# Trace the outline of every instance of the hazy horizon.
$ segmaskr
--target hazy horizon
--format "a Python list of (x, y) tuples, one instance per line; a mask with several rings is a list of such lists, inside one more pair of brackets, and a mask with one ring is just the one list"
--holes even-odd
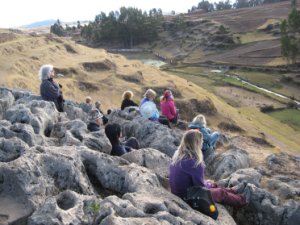
[[(76, 2), (68, 0), (63, 1), (55, 0), (49, 1), (46, 5), (44, 1), (36, 0), (31, 0), (23, 1), (11, 0), (3, 2), (0, 11), (0, 28), (5, 28), (18, 27), (36, 22), (48, 20), (56, 20), (58, 19), (64, 22), (68, 22), (90, 20), (94, 20), (95, 16), (99, 14), (102, 11), (106, 13), (119, 10), (121, 6), (130, 7), (134, 7), (148, 12), (149, 10), (154, 8), (158, 9), (159, 7), (165, 13), (173, 11), (185, 13), (194, 6), (197, 6), (201, 0), (180, 0), (172, 2), (167, 1), (155, 0), (150, 1), (144, 0), (137, 1), (131, 0), (115, 0), (111, 1), (95, 0), (85, 0), (83, 5)], [(213, 0), (208, 0), (211, 2), (216, 2)]]

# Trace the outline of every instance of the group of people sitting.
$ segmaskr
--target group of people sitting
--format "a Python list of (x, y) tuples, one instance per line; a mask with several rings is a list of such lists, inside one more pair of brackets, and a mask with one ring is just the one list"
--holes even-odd
[(160, 99), (160, 106), (161, 112), (159, 112), (154, 101), (157, 95), (153, 89), (148, 89), (145, 93), (143, 97), (140, 102), (140, 105), (137, 104), (132, 100), (133, 94), (131, 91), (125, 91), (123, 94), (123, 100), (121, 106), (121, 110), (123, 110), (127, 107), (133, 106), (138, 107), (140, 112), (143, 117), (152, 121), (156, 121), (171, 128), (171, 124), (177, 124), (178, 116), (178, 111), (175, 106), (174, 102), (174, 98), (172, 93), (170, 89), (165, 90), (163, 94)]
[[(195, 117), (188, 127), (189, 128), (183, 135), (180, 145), (173, 156), (169, 171), (170, 184), (171, 192), (181, 198), (185, 196), (189, 187), (197, 186), (201, 186), (209, 189), (214, 201), (220, 203), (235, 206), (242, 206), (247, 204), (248, 198), (243, 192), (246, 185), (243, 183), (239, 186), (231, 188), (224, 188), (220, 187), (214, 182), (205, 180), (204, 176), (205, 172), (205, 162), (214, 151), (218, 140), (221, 135), (217, 132), (212, 132), (206, 125), (206, 120), (204, 115), (200, 114)], [(165, 90), (160, 99), (160, 114), (154, 101), (157, 95), (154, 90), (148, 89), (141, 100), (139, 105), (132, 100), (134, 94), (130, 91), (125, 91), (122, 96), (121, 111), (128, 107), (136, 107), (144, 118), (161, 123), (171, 128), (170, 124), (176, 124), (178, 120), (178, 111), (175, 106), (173, 94), (169, 89)], [(105, 125), (105, 133), (112, 146), (111, 155), (120, 156), (134, 150), (139, 149), (139, 143), (136, 138), (132, 137), (122, 142), (122, 131), (120, 125), (115, 123), (109, 123), (108, 119), (100, 109), (101, 104), (98, 100), (93, 106), (91, 98), (87, 96), (84, 109), (89, 114), (87, 127), (90, 132), (99, 131), (101, 126)], [(54, 70), (52, 65), (43, 65), (39, 72), (41, 82), (40, 89), (41, 97), (45, 100), (54, 102), (59, 112), (63, 112), (63, 105), (64, 101), (61, 89), (63, 87), (53, 80), (54, 74)]]

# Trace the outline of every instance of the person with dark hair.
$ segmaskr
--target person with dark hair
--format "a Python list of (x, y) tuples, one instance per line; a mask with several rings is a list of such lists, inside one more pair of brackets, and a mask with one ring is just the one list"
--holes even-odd
[(102, 119), (103, 115), (96, 109), (92, 109), (89, 114), (88, 120), (89, 122), (87, 127), (89, 131), (93, 132), (95, 131), (99, 131), (100, 129), (101, 124), (102, 126)]
[(171, 164), (169, 170), (169, 180), (170, 184), (171, 192), (181, 198), (185, 197), (188, 189), (192, 187), (199, 186), (209, 189), (213, 199), (215, 202), (223, 204), (237, 207), (241, 207), (245, 205), (249, 202), (250, 195), (250, 191), (246, 183), (243, 182), (231, 188), (226, 188), (220, 187), (212, 181), (206, 180), (204, 176), (205, 170), (202, 151), (203, 137), (199, 130), (187, 130), (184, 135), (182, 139), (180, 145), (173, 155)]
[(64, 111), (63, 106), (65, 101), (63, 97), (61, 89), (63, 87), (55, 81), (54, 80), (55, 72), (53, 66), (54, 65), (42, 65), (39, 71), (39, 76), (41, 81), (40, 88), (40, 93), (43, 100), (50, 101), (54, 102), (56, 107), (59, 112), (63, 112)]
[(133, 92), (128, 90), (124, 92), (122, 96), (123, 100), (121, 106), (121, 110), (123, 110), (127, 107), (132, 106), (138, 106), (135, 102), (134, 103), (132, 99), (133, 97)]
[(139, 149), (139, 144), (136, 138), (132, 137), (131, 137), (125, 142), (121, 142), (120, 139), (122, 135), (122, 133), (121, 128), (119, 124), (114, 123), (112, 124), (107, 124), (105, 128), (105, 133), (110, 142), (112, 146), (111, 155), (118, 156), (120, 156), (133, 150), (134, 149)]

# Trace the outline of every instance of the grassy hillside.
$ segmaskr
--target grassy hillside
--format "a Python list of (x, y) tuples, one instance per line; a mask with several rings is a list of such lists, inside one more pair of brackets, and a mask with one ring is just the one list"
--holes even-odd
[[(201, 101), (207, 100), (212, 102), (217, 109), (217, 113), (211, 115), (207, 114), (209, 126), (219, 130), (218, 125), (221, 123), (234, 124), (240, 127), (245, 131), (244, 135), (251, 137), (261, 137), (265, 138), (276, 147), (268, 148), (264, 151), (272, 152), (279, 148), (284, 151), (295, 151), (299, 150), (300, 142), (300, 134), (296, 132), (288, 126), (283, 126), (279, 121), (268, 115), (263, 114), (256, 110), (244, 108), (235, 108), (231, 106), (223, 99), (193, 82), (188, 81), (183, 77), (174, 76), (170, 73), (164, 72), (152, 66), (147, 66), (136, 60), (128, 60), (123, 56), (115, 54), (110, 54), (102, 49), (93, 49), (76, 44), (68, 39), (64, 39), (49, 35), (34, 36), (17, 33), (11, 33), (2, 29), (0, 36), (5, 38), (1, 38), (0, 49), (0, 84), (8, 87), (26, 89), (31, 90), (34, 94), (39, 94), (39, 89), (38, 70), (42, 64), (53, 64), (57, 73), (65, 74), (64, 78), (57, 78), (59, 83), (63, 84), (63, 91), (66, 99), (82, 102), (87, 95), (91, 96), (94, 101), (101, 100), (104, 110), (111, 108), (120, 108), (122, 92), (128, 89), (132, 90), (135, 94), (134, 100), (138, 102), (142, 96), (146, 88), (150, 87), (156, 89), (161, 95), (164, 88), (172, 88), (177, 95), (176, 101), (184, 102), (188, 102), (192, 99), (197, 99)], [(227, 134), (231, 136), (237, 135), (237, 133), (228, 131)], [(191, 110), (188, 108), (179, 108), (181, 112)]]
[[(192, 64), (212, 62), (220, 64), (224, 64), (250, 66), (272, 66), (283, 65), (287, 62), (281, 57), (280, 44), (280, 22), (287, 17), (291, 9), (290, 1), (285, 1), (272, 4), (267, 4), (255, 7), (218, 11), (206, 13), (185, 14), (178, 16), (184, 25), (176, 29), (176, 21), (174, 16), (168, 17), (164, 32), (160, 35), (161, 39), (154, 45), (154, 51), (165, 58), (170, 61), (179, 63)], [(220, 29), (221, 26), (225, 27), (225, 32)]]

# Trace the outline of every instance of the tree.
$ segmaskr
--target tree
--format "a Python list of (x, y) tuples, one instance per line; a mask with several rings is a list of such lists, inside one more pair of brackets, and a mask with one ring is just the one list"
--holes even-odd
[(284, 58), (286, 58), (288, 64), (292, 63), (293, 64), (297, 63), (298, 59), (300, 55), (300, 12), (295, 8), (294, 7), (289, 15), (287, 20), (283, 20), (280, 26), (281, 34), (281, 53)]
[(297, 8), (297, 0), (291, 0), (291, 7), (293, 8)]
[(221, 1), (220, 1), (217, 3), (215, 3), (215, 9), (218, 10), (222, 10), (231, 9), (232, 7), (231, 3), (230, 5), (230, 0), (226, 0), (225, 2)]
[(80, 21), (77, 21), (77, 28), (80, 29), (82, 28)]
[(208, 1), (206, 0), (207, 1), (201, 0), (203, 1), (198, 3), (198, 7), (196, 8), (204, 10), (206, 12), (210, 12), (214, 11), (214, 5)]
[(94, 22), (90, 22), (88, 26), (84, 26), (81, 31), (81, 35), (89, 41), (96, 43), (103, 41), (108, 42), (119, 42), (123, 43), (124, 47), (128, 47), (131, 48), (135, 45), (144, 42), (150, 42), (154, 40), (158, 37), (158, 32), (162, 29), (161, 25), (164, 19), (162, 13), (162, 9), (153, 9), (149, 11), (149, 15), (145, 12), (136, 8), (128, 7), (130, 8), (122, 7), (121, 6), (120, 11), (112, 11), (107, 15), (103, 12), (96, 16)]
[(61, 24), (60, 20), (58, 19), (56, 23), (50, 27), (50, 33), (53, 33), (59, 36), (63, 36), (64, 34), (64, 29)]
[(249, 7), (249, 3), (248, 0), (235, 0), (237, 1), (233, 4), (235, 9), (236, 7), (237, 9), (242, 8)]

